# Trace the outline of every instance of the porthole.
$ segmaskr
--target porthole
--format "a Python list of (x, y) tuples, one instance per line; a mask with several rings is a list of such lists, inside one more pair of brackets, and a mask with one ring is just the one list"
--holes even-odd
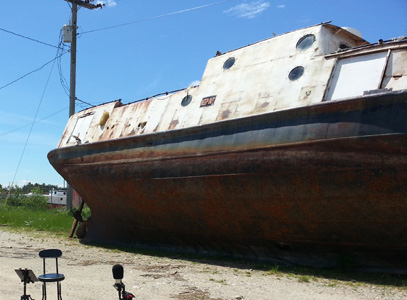
[(187, 106), (192, 100), (192, 96), (190, 95), (185, 96), (182, 100), (181, 103), (182, 106)]
[(299, 39), (299, 40), (297, 43), (296, 48), (300, 50), (306, 50), (312, 46), (312, 45), (315, 41), (316, 40), (315, 35), (311, 34), (308, 34)]
[(303, 75), (304, 71), (304, 67), (300, 66), (298, 66), (291, 70), (288, 76), (291, 81), (297, 80), (298, 79)]
[(233, 57), (228, 58), (224, 63), (223, 66), (224, 71), (225, 70), (229, 69), (234, 65), (235, 61), (235, 58)]

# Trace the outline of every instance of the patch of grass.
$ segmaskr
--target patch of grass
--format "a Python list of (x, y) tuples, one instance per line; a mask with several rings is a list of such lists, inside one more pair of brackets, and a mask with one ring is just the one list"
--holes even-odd
[(308, 283), (310, 282), (310, 277), (308, 276), (302, 275), (298, 277), (298, 280), (299, 282)]
[(66, 233), (68, 234), (72, 225), (73, 219), (71, 215), (68, 211), (59, 209), (51, 209), (49, 210), (45, 209), (41, 210), (37, 209), (31, 209), (27, 207), (0, 206), (0, 225), (9, 227), (15, 229), (20, 229), (36, 231), (44, 231), (56, 233)]
[(315, 276), (309, 275), (301, 275), (299, 276), (298, 277), (298, 281), (301, 282), (306, 283), (310, 283), (312, 281), (317, 282), (318, 280)]
[(280, 272), (279, 267), (278, 265), (274, 265), (273, 267), (272, 265), (270, 269), (269, 267), (266, 271), (267, 276), (268, 275), (279, 274)]
[(215, 282), (221, 284), (226, 285), (226, 281), (222, 279), (221, 280), (217, 280), (212, 278), (208, 279), (213, 282)]

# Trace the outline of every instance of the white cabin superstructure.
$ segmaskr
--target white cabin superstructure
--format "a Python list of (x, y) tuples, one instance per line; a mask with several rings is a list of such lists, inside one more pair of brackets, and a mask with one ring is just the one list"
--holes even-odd
[[(123, 105), (119, 102), (111, 102), (95, 109), (90, 108), (74, 116), (76, 120), (68, 123), (65, 134), (58, 147), (63, 147), (80, 144), (180, 129), (233, 119), (316, 104), (328, 101), (360, 96), (368, 90), (399, 90), (407, 88), (407, 71), (401, 67), (407, 59), (407, 42), (400, 44), (387, 43), (380, 47), (368, 48), (365, 40), (346, 29), (324, 23), (278, 36), (219, 55), (209, 60), (199, 85), (171, 94), (156, 97), (139, 102)], [(101, 123), (102, 116), (106, 119)]]

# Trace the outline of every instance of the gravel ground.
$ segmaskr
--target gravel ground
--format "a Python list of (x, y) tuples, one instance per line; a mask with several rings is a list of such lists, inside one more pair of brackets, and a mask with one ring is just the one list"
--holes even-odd
[[(62, 296), (64, 300), (118, 299), (117, 292), (113, 287), (112, 266), (118, 263), (124, 266), (124, 281), (127, 290), (133, 293), (137, 299), (146, 300), (176, 299), (181, 300), (269, 300), (273, 299), (288, 300), (300, 299), (305, 300), (340, 300), (407, 299), (407, 288), (377, 285), (365, 283), (341, 281), (310, 276), (300, 276), (282, 272), (270, 272), (254, 270), (247, 266), (235, 264), (231, 266), (224, 262), (210, 260), (176, 259), (165, 257), (132, 253), (85, 245), (74, 239), (50, 236), (49, 234), (28, 232), (24, 233), (9, 232), (5, 226), (0, 231), (0, 300), (19, 299), (23, 293), (23, 284), (19, 279), (14, 270), (20, 268), (30, 268), (38, 276), (42, 270), (42, 261), (37, 254), (40, 250), (48, 248), (62, 249), (63, 255), (59, 262), (60, 272), (64, 273), (66, 278), (62, 283)], [(41, 299), (41, 283), (27, 284), (27, 292), (33, 299)], [(56, 299), (56, 286), (52, 284), (47, 285), (48, 299)]]

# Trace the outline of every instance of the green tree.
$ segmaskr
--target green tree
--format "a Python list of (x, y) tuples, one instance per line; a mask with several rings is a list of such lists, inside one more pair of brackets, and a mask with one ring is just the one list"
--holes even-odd
[(43, 184), (34, 183), (34, 184), (30, 182), (26, 184), (21, 188), (22, 192), (22, 193), (26, 194), (33, 191), (34, 189), (39, 188), (41, 193), (44, 194), (46, 194), (53, 189), (58, 190), (59, 188), (58, 186), (42, 183)]

